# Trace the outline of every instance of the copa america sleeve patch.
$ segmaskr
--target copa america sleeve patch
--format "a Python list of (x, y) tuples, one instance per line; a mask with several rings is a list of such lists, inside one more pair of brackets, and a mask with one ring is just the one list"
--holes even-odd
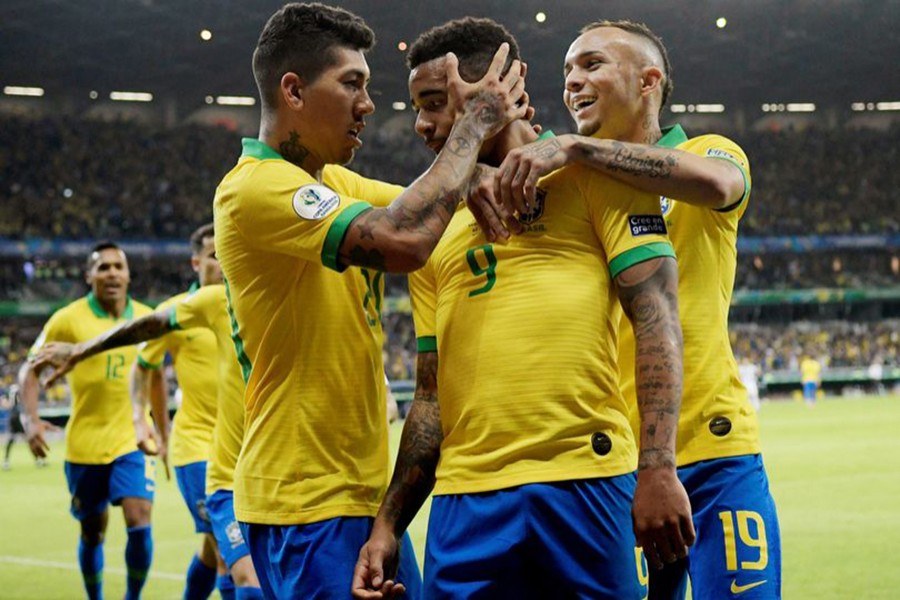
[(321, 220), (336, 209), (341, 202), (336, 192), (323, 185), (311, 184), (299, 188), (293, 196), (292, 202), (293, 208), (297, 215), (306, 220)]
[(663, 217), (660, 215), (629, 215), (628, 221), (632, 236), (653, 235), (666, 235), (667, 231)]
[(715, 148), (707, 149), (706, 156), (717, 158), (721, 158), (732, 161), (738, 164), (743, 166), (744, 162), (738, 157), (724, 150), (719, 149)]

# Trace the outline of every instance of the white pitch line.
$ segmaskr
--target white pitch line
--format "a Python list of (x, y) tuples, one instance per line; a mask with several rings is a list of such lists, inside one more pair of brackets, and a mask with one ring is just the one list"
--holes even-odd
[[(0, 563), (7, 563), (28, 566), (53, 568), (72, 571), (80, 571), (80, 567), (74, 563), (70, 563), (54, 561), (49, 561), (24, 557), (0, 555)], [(182, 574), (176, 574), (152, 570), (152, 567), (148, 578), (154, 578), (178, 581), (184, 581), (185, 576)], [(119, 575), (126, 575), (126, 570), (118, 567), (105, 567), (103, 571)]]

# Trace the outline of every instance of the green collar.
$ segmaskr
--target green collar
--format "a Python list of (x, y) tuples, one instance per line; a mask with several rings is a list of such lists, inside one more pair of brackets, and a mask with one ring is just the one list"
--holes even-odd
[(547, 131), (541, 133), (539, 137), (538, 136), (538, 141), (548, 139), (555, 137), (555, 133), (551, 130), (547, 130)]
[(680, 124), (677, 124), (671, 127), (665, 128), (662, 131), (663, 135), (656, 144), (658, 146), (670, 148), (674, 148), (688, 139), (686, 134)]
[[(99, 318), (109, 318), (115, 320), (110, 314), (105, 311), (92, 292), (88, 292), (87, 299), (88, 304), (92, 312)], [(126, 320), (131, 320), (133, 317), (133, 307), (130, 295), (127, 298), (126, 308), (122, 317)]]
[(199, 281), (193, 281), (188, 290), (189, 294), (194, 292), (201, 288)]
[(273, 149), (260, 140), (252, 138), (242, 138), (242, 156), (248, 156), (256, 158), (260, 160), (271, 159), (284, 159), (281, 155)]

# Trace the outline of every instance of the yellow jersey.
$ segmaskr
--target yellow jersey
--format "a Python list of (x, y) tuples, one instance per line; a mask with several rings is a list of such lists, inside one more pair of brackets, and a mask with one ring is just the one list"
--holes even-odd
[[(200, 327), (194, 329), (173, 331), (161, 337), (142, 344), (137, 359), (140, 366), (149, 369), (159, 369), (162, 365), (167, 352), (171, 355), (179, 386), (182, 392), (182, 403), (175, 416), (169, 446), (170, 463), (175, 467), (208, 460), (213, 431), (216, 420), (217, 356), (215, 335), (208, 329)], [(172, 297), (157, 306), (157, 311), (166, 311), (188, 297), (189, 291)]]
[(206, 489), (208, 495), (220, 489), (229, 490), (233, 489), (234, 469), (242, 446), (244, 410), (243, 401), (244, 385), (234, 343), (231, 336), (231, 320), (228, 311), (225, 285), (220, 284), (203, 286), (173, 305), (171, 325), (177, 330), (197, 331), (200, 327), (212, 335), (215, 346), (211, 354), (216, 362), (215, 371), (216, 379), (213, 383), (217, 398), (217, 407), (207, 470)]
[(358, 268), (340, 269), (337, 253), (350, 222), (373, 204), (388, 204), (403, 188), (367, 180), (339, 167), (326, 167), (322, 183), (258, 140), (244, 139), (242, 157), (218, 186), (214, 203), (217, 255), (226, 278), (234, 341), (246, 386), (244, 442), (235, 472), (235, 513), (240, 521), (276, 525), (304, 524), (341, 516), (375, 516), (386, 485), (388, 472), (387, 428), (380, 316), (383, 284), (382, 273)]
[[(72, 394), (71, 414), (66, 426), (66, 461), (79, 464), (109, 464), (117, 458), (137, 449), (129, 387), (130, 370), (137, 354), (137, 346), (129, 346), (97, 354), (79, 363), (66, 377)], [(45, 343), (54, 342), (78, 343), (87, 341), (134, 318), (140, 318), (152, 312), (150, 308), (129, 298), (123, 316), (115, 318), (104, 310), (93, 294), (89, 293), (86, 297), (73, 302), (54, 313), (45, 325), (29, 354), (33, 356)]]
[(802, 383), (814, 383), (818, 384), (820, 382), (821, 364), (814, 359), (807, 357), (802, 359), (800, 364), (801, 378)]
[[(742, 199), (734, 206), (719, 210), (701, 207), (663, 197), (660, 202), (672, 244), (678, 257), (679, 285), (679, 311), (684, 341), (684, 365), (683, 396), (677, 436), (677, 465), (681, 466), (702, 460), (759, 453), (757, 418), (741, 380), (728, 335), (728, 319), (737, 262), (737, 234), (739, 221), (747, 207), (751, 186), (749, 163), (743, 150), (733, 141), (718, 135), (705, 135), (689, 139), (679, 125), (666, 130), (657, 145), (681, 150), (705, 157), (726, 160), (736, 165), (744, 175), (745, 189)], [(639, 423), (634, 385), (634, 339), (629, 322), (622, 321), (620, 340), (620, 362), (622, 386), (633, 409), (632, 425), (637, 432)]]
[(438, 352), (438, 394), (443, 436), (434, 494), (476, 493), (532, 483), (614, 476), (633, 471), (638, 461), (627, 406), (618, 386), (616, 331), (621, 310), (613, 279), (622, 271), (647, 259), (675, 255), (666, 237), (657, 196), (644, 193), (576, 164), (539, 180), (538, 207), (523, 218), (527, 231), (504, 243), (487, 243), (470, 212), (461, 206), (425, 267), (409, 277), (419, 352)]

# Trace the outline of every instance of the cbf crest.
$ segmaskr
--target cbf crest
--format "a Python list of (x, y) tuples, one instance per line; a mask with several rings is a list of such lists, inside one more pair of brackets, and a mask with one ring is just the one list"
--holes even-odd
[(670, 199), (664, 196), (660, 196), (660, 207), (662, 216), (667, 216), (671, 210), (673, 203)]
[(547, 194), (546, 190), (540, 188), (536, 188), (535, 199), (535, 205), (531, 211), (518, 217), (519, 222), (525, 225), (529, 225), (539, 220), (543, 215), (545, 203), (545, 199)]

